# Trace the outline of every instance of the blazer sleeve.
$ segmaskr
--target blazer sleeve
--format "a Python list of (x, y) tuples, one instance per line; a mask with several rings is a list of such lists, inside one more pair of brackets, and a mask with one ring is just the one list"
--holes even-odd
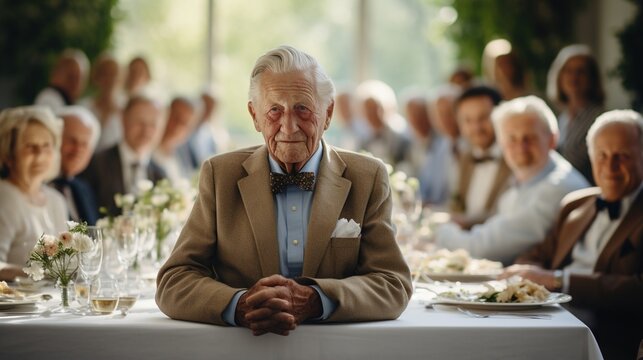
[(162, 312), (172, 318), (191, 321), (227, 325), (222, 316), (223, 311), (237, 291), (242, 290), (233, 288), (215, 279), (216, 275), (211, 265), (212, 260), (216, 254), (217, 233), (214, 220), (216, 216), (215, 207), (216, 201), (213, 168), (211, 162), (205, 162), (200, 173), (199, 188), (199, 193), (192, 211), (172, 253), (169, 258), (159, 271), (157, 278), (156, 302)]
[(407, 306), (412, 293), (412, 285), (409, 268), (403, 258), (395, 239), (394, 229), (390, 221), (391, 217), (392, 203), (386, 170), (383, 165), (378, 167), (375, 177), (362, 226), (362, 232), (360, 241), (359, 260), (353, 276), (341, 279), (319, 278), (306, 278), (298, 280), (305, 284), (317, 284), (329, 298), (337, 303), (337, 308), (326, 321), (331, 322), (384, 320), (397, 318)]

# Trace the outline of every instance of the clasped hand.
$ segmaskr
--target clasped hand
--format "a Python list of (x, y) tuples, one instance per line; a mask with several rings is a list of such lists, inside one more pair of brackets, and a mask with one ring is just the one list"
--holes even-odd
[(280, 275), (272, 275), (272, 276), (261, 279), (244, 294), (239, 299), (235, 313), (235, 320), (238, 325), (248, 327), (257, 336), (270, 332), (281, 335), (287, 335), (306, 319), (320, 317), (322, 312), (321, 300), (318, 293), (313, 288), (299, 284), (291, 279), (286, 278)]

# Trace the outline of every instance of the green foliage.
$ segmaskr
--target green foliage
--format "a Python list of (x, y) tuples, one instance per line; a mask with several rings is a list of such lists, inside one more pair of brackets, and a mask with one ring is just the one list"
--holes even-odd
[(42, 1), (28, 0), (24, 1), (0, 0), (0, 47), (4, 55), (0, 58), (0, 77), (9, 78), (16, 82), (15, 97), (18, 102), (24, 104), (32, 103), (36, 93), (48, 83), (49, 71), (60, 53), (66, 48), (77, 48), (84, 51), (89, 59), (93, 59), (104, 50), (110, 48), (116, 10), (117, 0), (54, 0)]
[(622, 57), (616, 69), (616, 74), (620, 75), (622, 82), (624, 88), (633, 92), (635, 96), (633, 107), (641, 111), (643, 107), (643, 67), (640, 65), (643, 64), (643, 0), (631, 0), (637, 7), (637, 12), (633, 20), (620, 31), (617, 35), (621, 45)]
[(537, 0), (454, 0), (454, 6), (459, 16), (453, 27), (452, 36), (460, 48), (460, 58), (474, 64), (478, 64), (478, 71), (484, 47), (489, 41), (499, 38), (505, 38), (511, 42), (514, 50), (523, 62), (526, 68), (531, 70), (531, 77), (537, 90), (544, 91), (546, 84), (546, 75), (550, 65), (559, 50), (573, 41), (574, 15), (586, 5), (587, 0)]

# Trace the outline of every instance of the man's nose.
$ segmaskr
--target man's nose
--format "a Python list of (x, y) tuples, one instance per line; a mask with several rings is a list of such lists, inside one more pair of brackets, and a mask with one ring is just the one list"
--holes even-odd
[(292, 111), (288, 110), (286, 111), (285, 111), (281, 119), (281, 131), (284, 133), (288, 134), (292, 134), (296, 133), (299, 129), (297, 122), (297, 118), (293, 113)]

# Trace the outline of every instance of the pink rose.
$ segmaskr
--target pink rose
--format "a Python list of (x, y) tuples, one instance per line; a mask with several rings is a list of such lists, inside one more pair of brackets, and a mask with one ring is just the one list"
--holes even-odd
[(57, 253), (58, 249), (58, 239), (52, 236), (45, 236), (44, 238), (43, 245), (45, 254), (51, 257), (55, 255)]

